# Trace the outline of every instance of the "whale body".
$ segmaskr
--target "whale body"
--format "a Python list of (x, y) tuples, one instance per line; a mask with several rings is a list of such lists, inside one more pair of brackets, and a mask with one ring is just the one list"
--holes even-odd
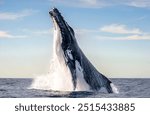
[(109, 93), (115, 93), (114, 85), (112, 83), (109, 79), (97, 70), (87, 58), (82, 51), (79, 46), (75, 37), (75, 33), (73, 29), (68, 24), (64, 19), (61, 14), (58, 10), (57, 8), (53, 8), (49, 13), (52, 19), (54, 26), (54, 36), (53, 51), (53, 55), (55, 58), (55, 63), (57, 63), (57, 68), (63, 75), (63, 77), (67, 77), (65, 76), (69, 77), (67, 78), (70, 83), (72, 87), (72, 90), (76, 91), (81, 90), (86, 90), (99, 91), (103, 86), (107, 91)]

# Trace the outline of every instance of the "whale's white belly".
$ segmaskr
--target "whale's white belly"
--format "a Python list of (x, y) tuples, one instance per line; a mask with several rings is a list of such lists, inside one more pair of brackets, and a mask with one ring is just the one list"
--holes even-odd
[[(53, 52), (54, 66), (55, 70), (54, 70), (55, 72), (53, 73), (58, 74), (53, 76), (55, 77), (53, 82), (54, 82), (53, 90), (56, 89), (54, 90), (68, 91), (72, 91), (73, 89), (72, 77), (71, 72), (69, 68), (66, 64), (65, 59), (66, 61), (64, 54), (64, 53), (61, 46), (61, 40), (62, 40), (61, 36), (59, 32), (59, 30), (54, 30), (54, 45)], [(60, 85), (55, 85), (55, 84), (59, 84)]]

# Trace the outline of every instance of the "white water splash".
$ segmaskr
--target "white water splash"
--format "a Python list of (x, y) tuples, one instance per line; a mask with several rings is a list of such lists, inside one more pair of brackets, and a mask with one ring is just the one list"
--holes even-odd
[(113, 93), (114, 93), (118, 94), (119, 92), (118, 88), (112, 83), (110, 85), (112, 89)]
[(57, 63), (56, 59), (55, 61), (53, 60), (51, 64), (50, 71), (49, 73), (45, 75), (37, 76), (34, 80), (31, 86), (29, 87), (32, 89), (38, 89), (47, 90), (62, 91), (73, 91), (73, 85), (71, 80), (72, 80), (70, 76), (68, 75), (71, 73), (66, 72), (64, 76), (64, 72), (62, 72), (62, 69), (61, 71), (59, 65), (55, 64)]
[[(56, 63), (58, 63), (56, 59), (53, 59), (53, 60), (51, 64), (50, 71), (51, 72), (45, 75), (37, 76), (34, 80), (31, 86), (30, 85), (30, 89), (39, 89), (46, 90), (63, 91), (73, 91), (73, 85), (72, 78), (69, 68), (67, 66), (63, 68), (59, 65)], [(90, 91), (90, 89), (89, 85), (85, 82), (82, 71), (83, 71), (78, 62), (76, 62), (76, 69), (77, 67), (76, 73), (77, 77), (78, 75), (77, 80), (77, 86), (75, 91)]]

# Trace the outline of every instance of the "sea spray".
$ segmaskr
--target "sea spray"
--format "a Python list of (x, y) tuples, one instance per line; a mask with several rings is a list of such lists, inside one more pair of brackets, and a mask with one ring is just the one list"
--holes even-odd
[[(51, 61), (50, 68), (50, 69), (49, 73), (37, 76), (35, 76), (31, 85), (29, 88), (32, 89), (39, 89), (46, 90), (63, 91), (73, 91), (73, 87), (72, 78), (69, 68), (67, 68), (67, 66), (64, 68), (61, 67), (58, 63), (58, 61), (56, 57), (54, 56)], [(83, 75), (81, 76), (77, 79), (77, 87), (75, 91), (90, 91), (90, 87), (85, 83), (83, 79), (84, 79)], [(78, 70), (77, 73), (78, 74), (79, 74)]]
[(52, 59), (49, 73), (44, 75), (36, 76), (33, 81), (33, 82), (30, 87), (32, 89), (38, 89), (47, 90), (62, 91), (73, 91), (73, 84), (71, 82), (71, 78), (70, 79), (67, 77), (71, 77), (67, 75), (68, 74), (64, 75), (63, 73), (65, 73), (60, 70), (58, 64), (57, 66), (57, 62), (56, 59)]
[(110, 85), (112, 89), (113, 93), (114, 93), (118, 94), (119, 92), (118, 88), (112, 83)]

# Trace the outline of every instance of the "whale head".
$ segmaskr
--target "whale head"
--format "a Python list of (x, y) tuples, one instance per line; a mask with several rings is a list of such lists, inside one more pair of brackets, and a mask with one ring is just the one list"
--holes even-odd
[(49, 13), (53, 21), (54, 26), (55, 30), (59, 31), (62, 39), (62, 44), (66, 44), (64, 45), (61, 46), (64, 47), (72, 42), (76, 42), (74, 31), (68, 24), (64, 19), (60, 12), (59, 12), (57, 8), (53, 8)]

